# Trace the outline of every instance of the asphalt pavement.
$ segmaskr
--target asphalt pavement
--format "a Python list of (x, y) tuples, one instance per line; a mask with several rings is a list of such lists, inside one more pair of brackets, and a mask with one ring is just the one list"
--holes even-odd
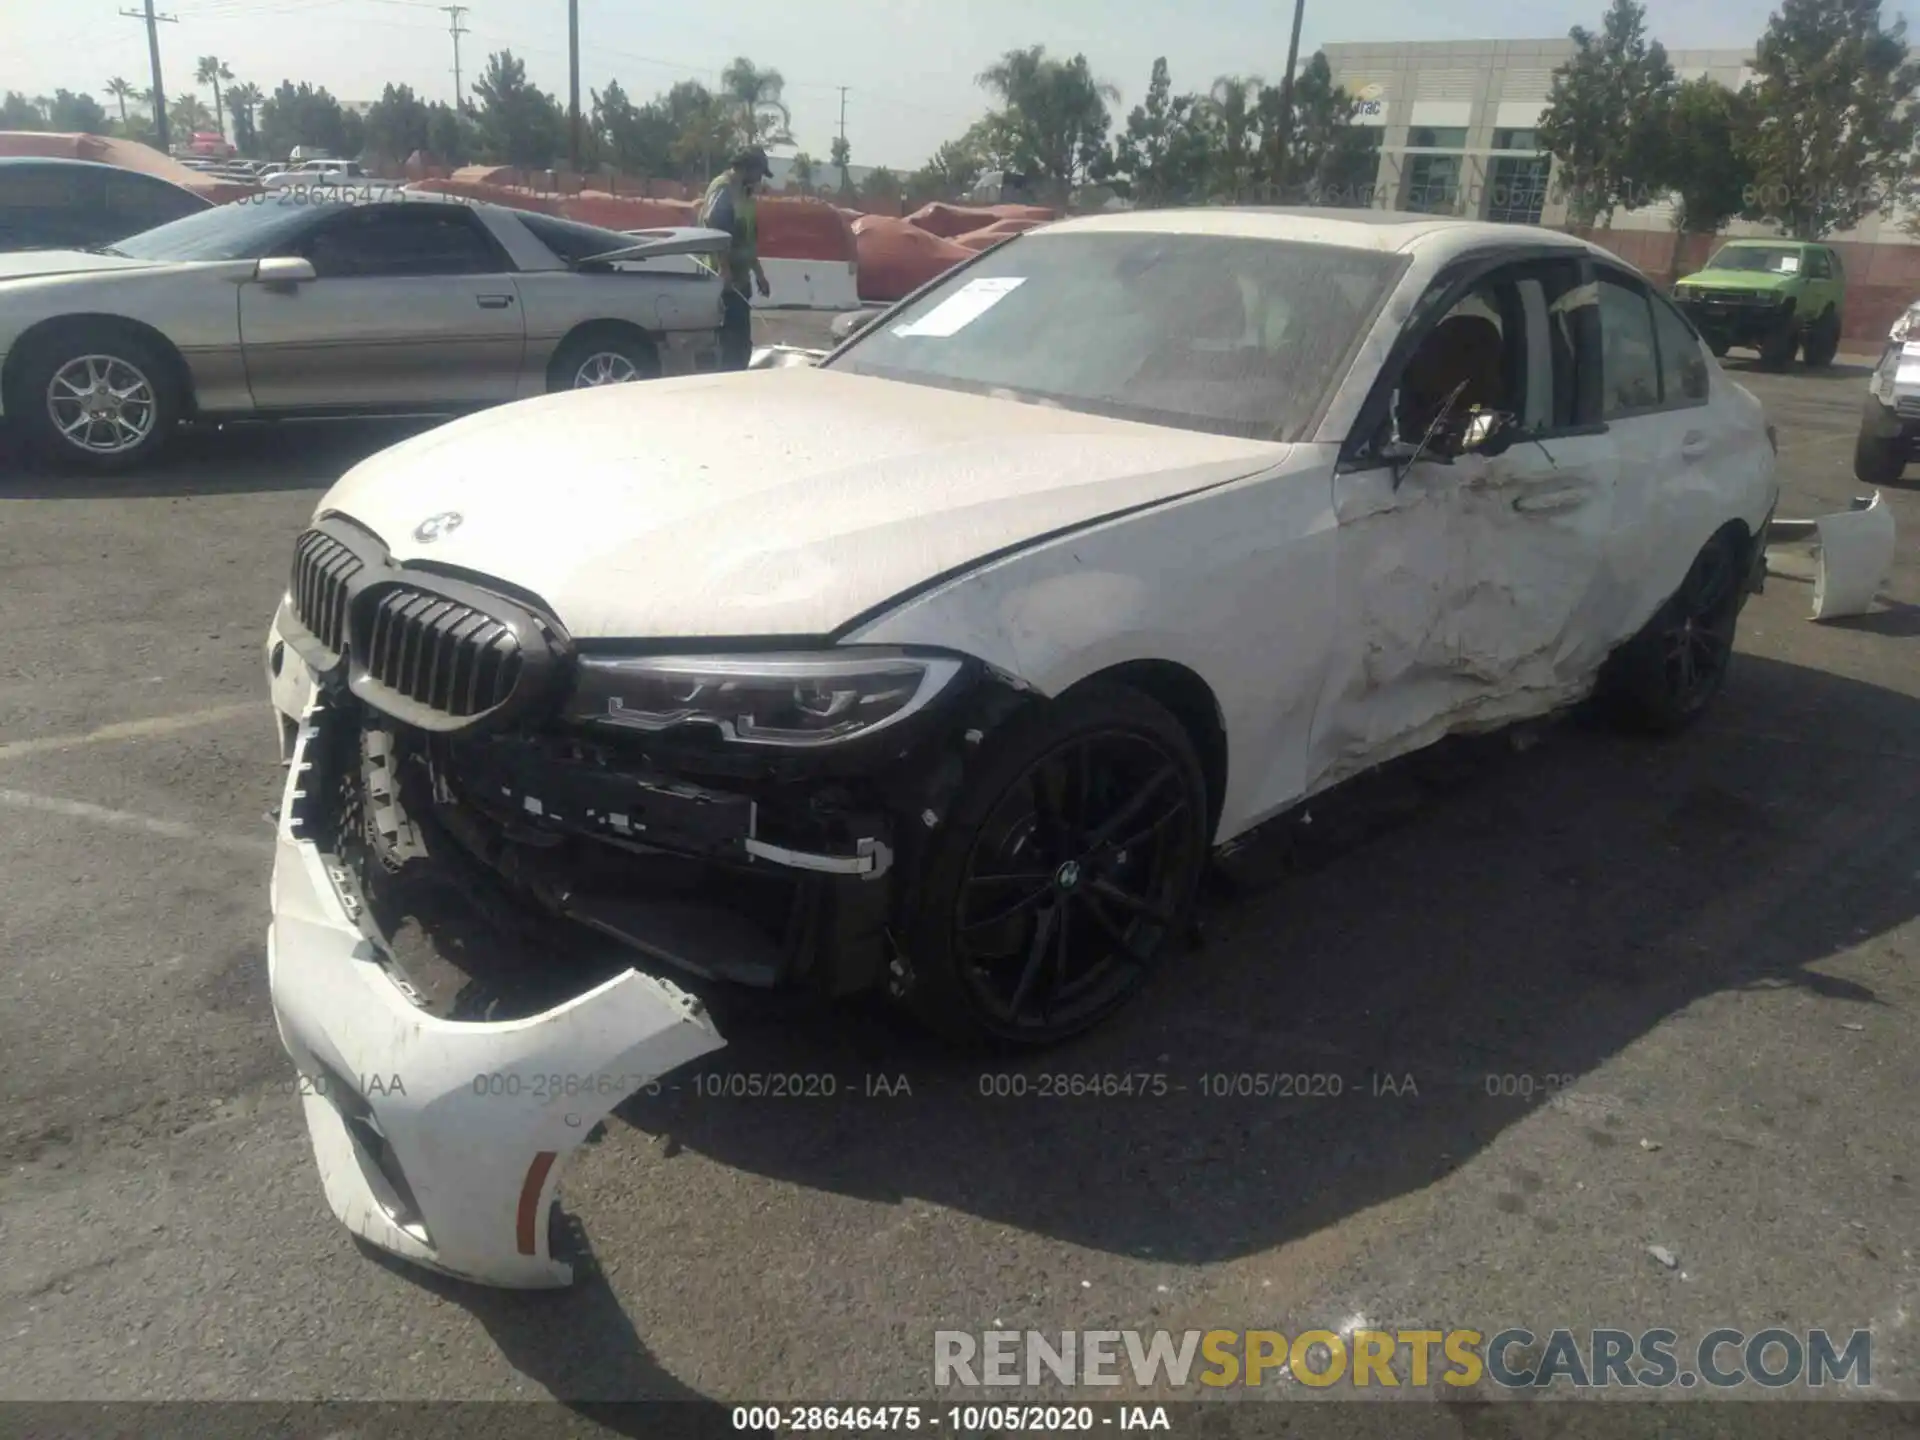
[[(1915, 1007), (1920, 998), (1920, 571), (1906, 542), (1884, 608), (1862, 620), (1814, 626), (1806, 582), (1776, 577), (1747, 610), (1727, 694), (1701, 727), (1672, 743), (1633, 742), (1575, 722), (1472, 756), (1448, 787), (1283, 858), (1257, 849), (1209, 904), (1206, 940), (1109, 1029), (1034, 1061), (982, 1064), (947, 1052), (881, 1010), (759, 1001), (730, 1019), (730, 1046), (658, 1097), (630, 1102), (569, 1171), (563, 1198), (593, 1261), (571, 1292), (489, 1293), (362, 1252), (326, 1210), (267, 998), (263, 954), (276, 760), (259, 650), (296, 534), (331, 479), (418, 424), (286, 424), (199, 434), (154, 472), (90, 485), (0, 473), (0, 1094), (0, 1399), (903, 1399), (929, 1396), (935, 1330), (1436, 1327), (1874, 1330), (1872, 1394), (1920, 1399)], [(1780, 426), (1788, 514), (1822, 514), (1860, 492), (1847, 466), (1866, 371), (1744, 376)], [(1247, 1077), (1317, 1075), (1315, 1099), (1235, 1094)], [(729, 1096), (768, 1075), (809, 1076), (802, 1099)], [(1075, 1077), (1144, 1076), (1132, 1095), (1075, 1096)], [(1920, 486), (1888, 491), (1905, 536), (1920, 536)]]

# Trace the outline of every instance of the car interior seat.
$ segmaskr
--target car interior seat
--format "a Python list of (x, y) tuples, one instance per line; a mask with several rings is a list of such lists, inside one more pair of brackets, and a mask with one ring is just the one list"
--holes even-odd
[(1505, 349), (1499, 327), (1484, 316), (1468, 314), (1448, 317), (1422, 343), (1406, 367), (1401, 380), (1397, 428), (1401, 439), (1416, 443), (1424, 435), (1456, 387), (1464, 386), (1454, 404), (1456, 415), (1473, 406), (1499, 410), (1508, 409), (1505, 370)]

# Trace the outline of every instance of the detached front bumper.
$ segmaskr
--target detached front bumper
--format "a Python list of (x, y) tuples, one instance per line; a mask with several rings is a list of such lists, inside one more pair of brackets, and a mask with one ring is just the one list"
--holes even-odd
[(447, 1274), (494, 1286), (549, 1289), (571, 1283), (572, 1266), (549, 1250), (551, 1216), (566, 1158), (619, 1102), (660, 1076), (725, 1044), (695, 1000), (667, 982), (630, 970), (555, 1009), (518, 1020), (479, 1023), (444, 1020), (421, 1007), (375, 937), (358, 922), (362, 907), (351, 876), (321, 845), (329, 831), (320, 808), (331, 793), (324, 731), (335, 722), (296, 654), (285, 649), (273, 680), (276, 709), (300, 706), (276, 841), (268, 951), (271, 997), (279, 1033), (299, 1072), (301, 1100), (328, 1204), (348, 1228), (383, 1250)]

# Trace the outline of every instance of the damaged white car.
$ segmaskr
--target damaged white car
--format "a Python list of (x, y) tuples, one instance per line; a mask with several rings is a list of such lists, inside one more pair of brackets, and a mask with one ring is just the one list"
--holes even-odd
[[(452, 1272), (507, 1286), (565, 1283), (546, 1226), (561, 1159), (627, 1092), (722, 1042), (675, 977), (890, 992), (933, 1026), (970, 1040), (1051, 1043), (1107, 1017), (1184, 944), (1208, 852), (1356, 773), (1455, 732), (1539, 716), (1599, 691), (1623, 718), (1659, 730), (1686, 725), (1719, 691), (1777, 493), (1771, 428), (1671, 303), (1604, 251), (1547, 231), (1372, 212), (1194, 210), (1105, 215), (1035, 229), (935, 282), (815, 364), (548, 396), (449, 424), (366, 460), (329, 491), (295, 548), (291, 584), (266, 646), (291, 764), (273, 882), (272, 991), (335, 1212), (377, 1245)], [(634, 966), (560, 1006), (510, 1019), (455, 1019), (418, 998), (373, 917), (375, 891), (415, 865), (457, 868), (490, 912), (625, 946)]]

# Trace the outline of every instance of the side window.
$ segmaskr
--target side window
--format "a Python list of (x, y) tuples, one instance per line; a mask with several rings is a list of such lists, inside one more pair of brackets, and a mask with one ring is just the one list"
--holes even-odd
[(1495, 273), (1458, 301), (1418, 345), (1399, 377), (1393, 401), (1394, 434), (1405, 443), (1418, 443), (1451, 402), (1455, 413), (1474, 407), (1526, 416), (1528, 395), (1525, 335), (1521, 304), (1514, 279)]
[(305, 250), (319, 277), (362, 277), (439, 276), (492, 273), (506, 268), (463, 206), (394, 204), (357, 207), (322, 224), (308, 239)]
[(1625, 280), (1603, 275), (1597, 284), (1602, 361), (1602, 418), (1612, 420), (1657, 407), (1661, 404), (1659, 364), (1650, 299), (1640, 287)]
[(1708, 400), (1709, 372), (1701, 341), (1686, 321), (1663, 297), (1653, 296), (1653, 306), (1662, 382), (1662, 398), (1665, 405), (1700, 404)]
[(124, 234), (131, 235), (172, 221), (203, 208), (195, 196), (163, 182), (154, 182), (131, 172), (107, 176), (105, 190), (105, 207), (116, 223), (125, 226)]
[(1810, 278), (1823, 280), (1833, 278), (1830, 253), (1821, 248), (1812, 248), (1806, 251), (1807, 273)]

